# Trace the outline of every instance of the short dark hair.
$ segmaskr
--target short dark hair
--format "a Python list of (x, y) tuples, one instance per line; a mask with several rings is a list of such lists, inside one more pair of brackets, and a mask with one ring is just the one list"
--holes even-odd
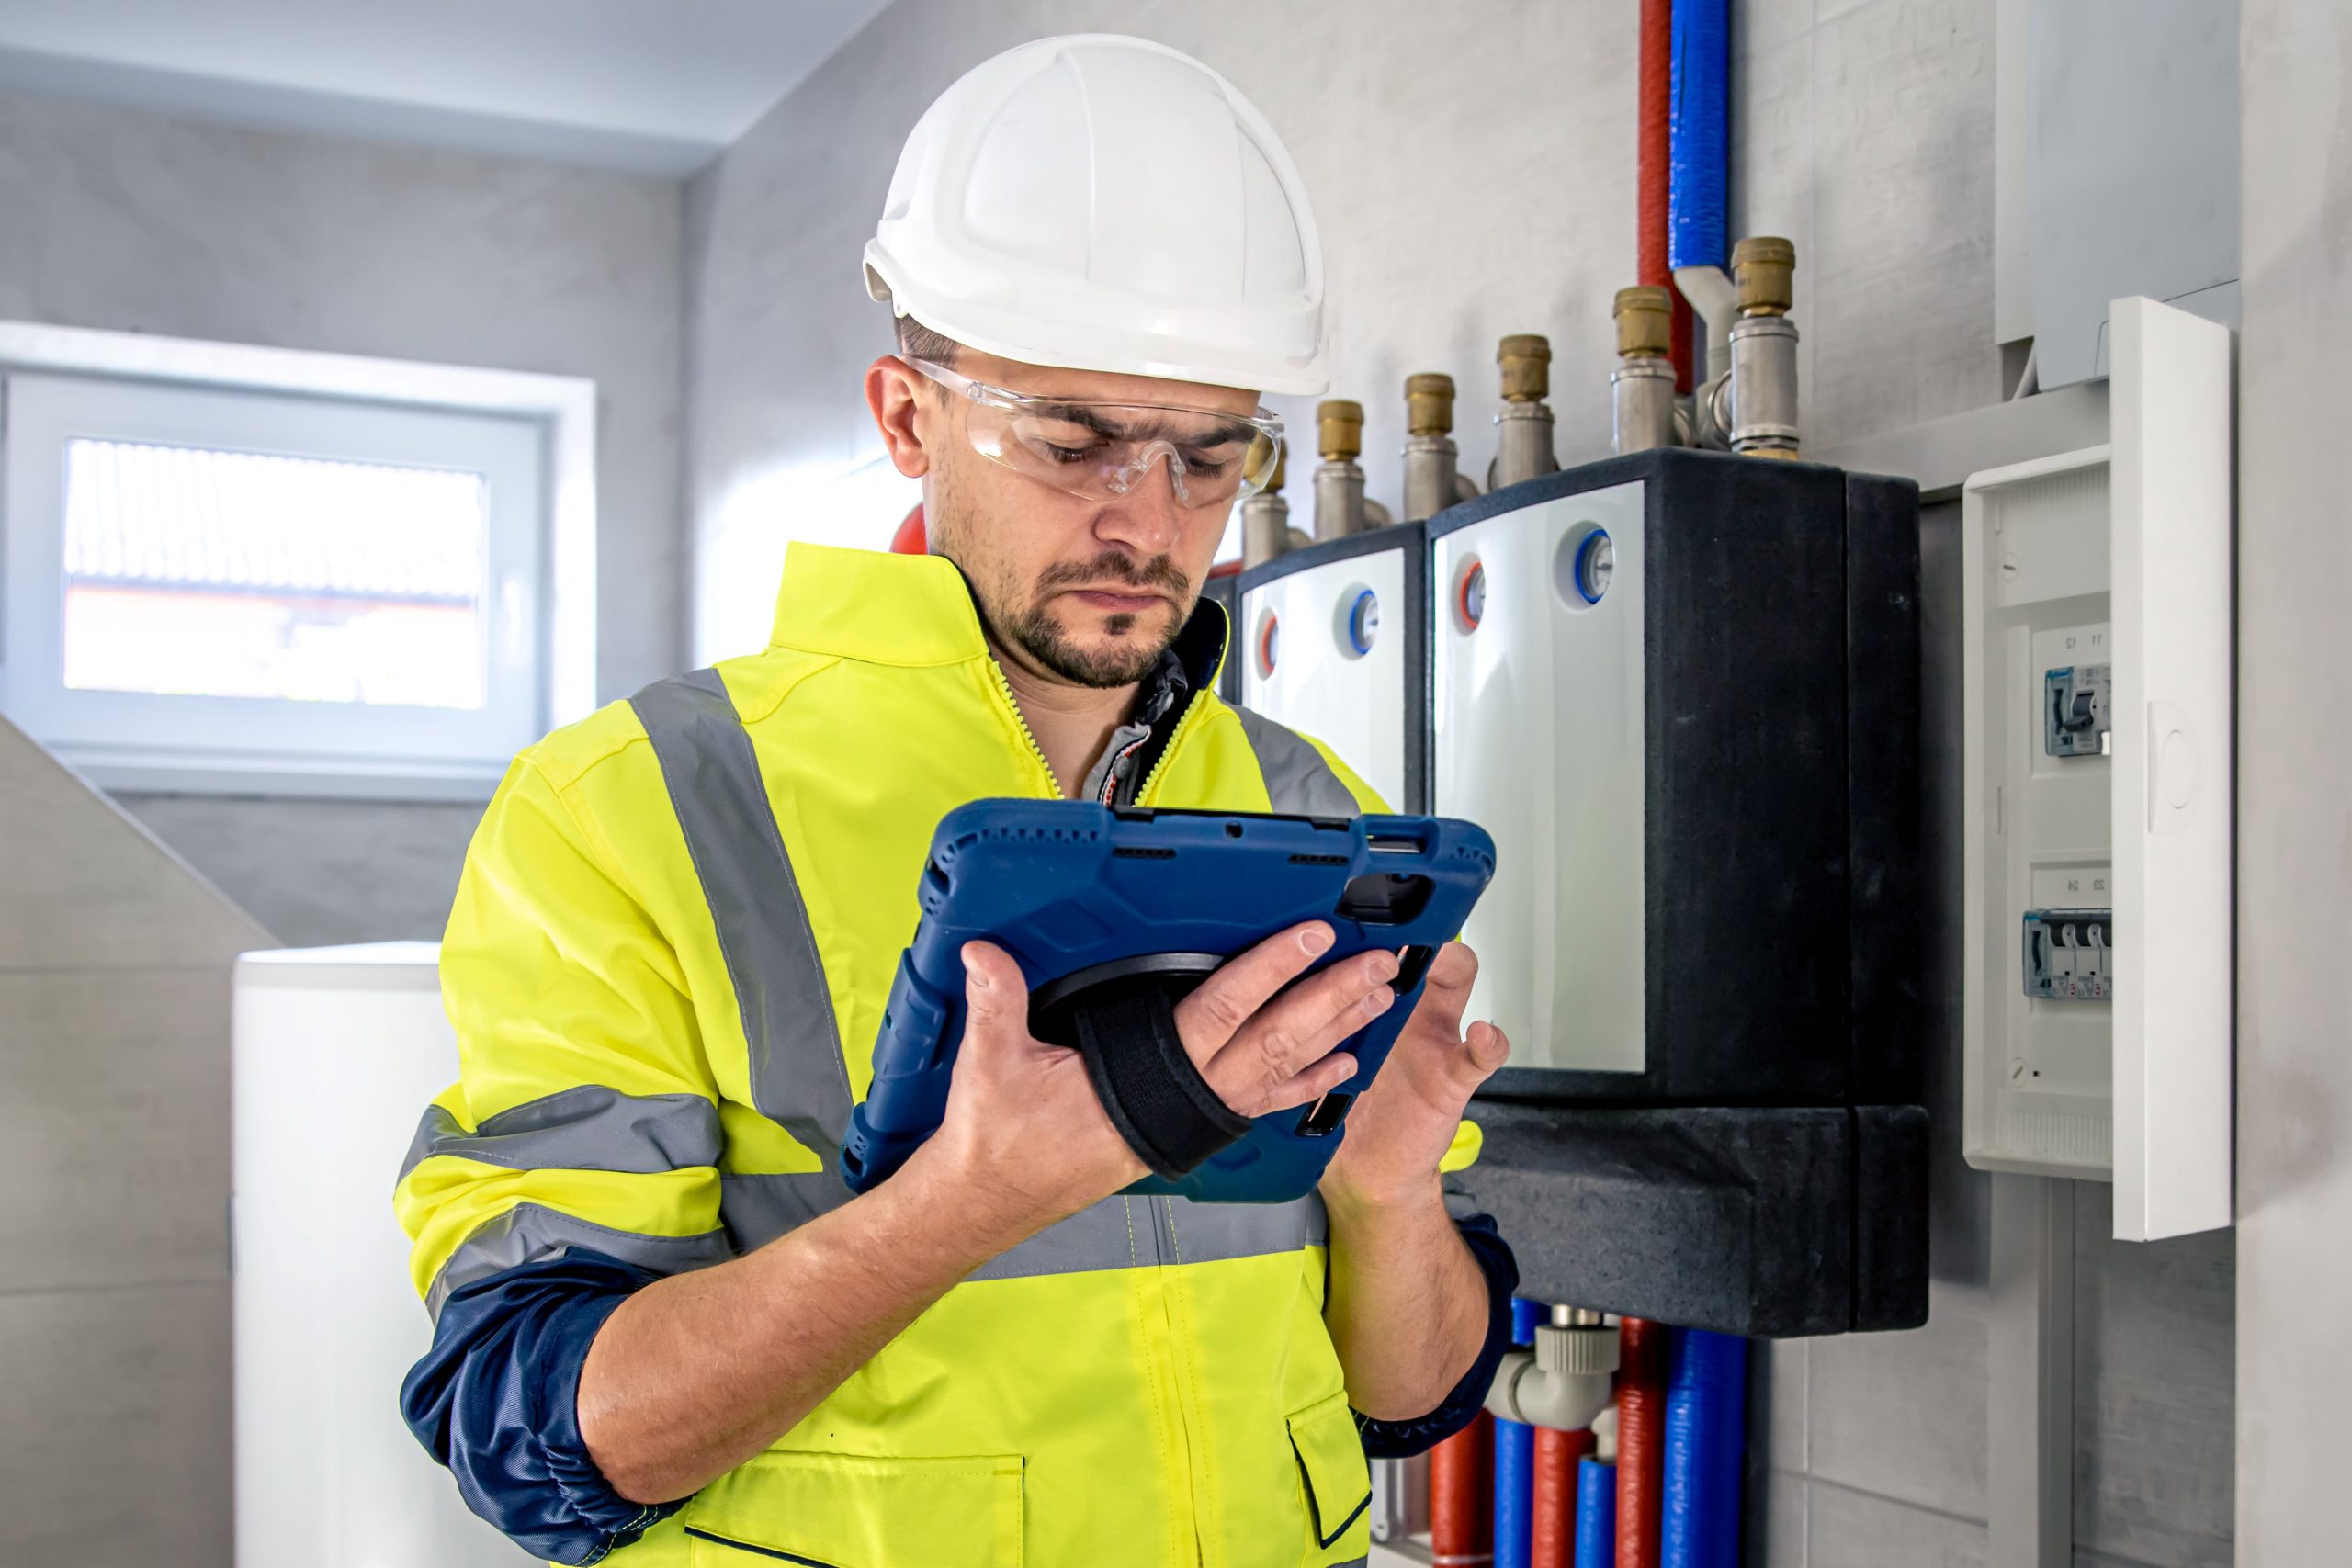
[(947, 367), (954, 367), (961, 347), (956, 341), (924, 325), (910, 315), (899, 315), (895, 320), (897, 348), (901, 356), (924, 360)]

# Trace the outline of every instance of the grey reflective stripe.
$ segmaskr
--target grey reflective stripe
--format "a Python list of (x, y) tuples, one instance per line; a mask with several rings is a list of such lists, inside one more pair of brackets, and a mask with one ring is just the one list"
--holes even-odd
[(1272, 811), (1283, 814), (1352, 818), (1361, 813), (1360, 803), (1315, 747), (1297, 734), (1248, 708), (1233, 707), (1258, 761)]
[(1059, 1275), (1152, 1265), (1194, 1264), (1290, 1252), (1325, 1241), (1329, 1225), (1320, 1199), (1313, 1196), (1285, 1204), (1202, 1204), (1181, 1199), (1114, 1195), (1035, 1235), (968, 1276), (972, 1281)]
[(967, 1277), (967, 1280), (989, 1280), (1080, 1273), (1157, 1262), (1152, 1238), (1151, 1201), (1114, 1195), (1060, 1222), (994, 1258)]
[(575, 1245), (665, 1276), (723, 1262), (735, 1255), (723, 1230), (685, 1236), (660, 1236), (616, 1230), (536, 1204), (521, 1204), (481, 1224), (458, 1247), (430, 1285), (425, 1297), (426, 1309), (436, 1320), (450, 1293), (467, 1284), (516, 1266), (559, 1256)]
[(1328, 1214), (1318, 1196), (1312, 1194), (1292, 1202), (1278, 1204), (1206, 1204), (1178, 1199), (1162, 1200), (1164, 1221), (1168, 1237), (1166, 1262), (1185, 1264), (1214, 1261), (1295, 1250), (1328, 1240)]
[(647, 687), (629, 700), (652, 745), (710, 913), (736, 995), (750, 1056), (750, 1080), (754, 1105), (832, 1168), (846, 1132), (853, 1102), (834, 1014), (814, 937), (748, 735), (716, 671), (705, 669)]
[(831, 1169), (818, 1172), (721, 1175), (720, 1222), (739, 1252), (747, 1253), (849, 1201), (852, 1195), (839, 1175)]
[(722, 1141), (718, 1109), (707, 1098), (685, 1093), (632, 1097), (601, 1085), (585, 1084), (486, 1117), (473, 1133), (467, 1134), (455, 1117), (438, 1105), (427, 1107), (401, 1171), (403, 1180), (425, 1157), (453, 1156), (514, 1168), (567, 1168), (638, 1173), (656, 1173), (717, 1163)]

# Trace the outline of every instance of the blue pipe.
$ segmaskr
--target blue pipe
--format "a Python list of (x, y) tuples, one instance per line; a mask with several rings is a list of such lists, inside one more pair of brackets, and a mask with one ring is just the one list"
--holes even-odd
[[(1494, 1425), (1494, 1459), (1493, 1568), (1532, 1568), (1532, 1483), (1533, 1427), (1498, 1417)], [(1536, 1327), (1549, 1321), (1549, 1308), (1543, 1303), (1514, 1297), (1511, 1303), (1513, 1344), (1521, 1348), (1532, 1344)]]
[(1494, 1426), (1494, 1466), (1493, 1568), (1532, 1568), (1532, 1481), (1533, 1427), (1497, 1417)]
[(1669, 114), (1668, 264), (1673, 268), (1705, 265), (1723, 266), (1728, 262), (1727, 197), (1729, 150), (1730, 0), (1673, 0)]
[(1747, 1342), (1738, 1337), (1677, 1328), (1671, 1336), (1666, 1411), (1659, 1568), (1738, 1568), (1739, 1516), (1744, 1446)]
[(1617, 1505), (1615, 1465), (1585, 1456), (1578, 1462), (1573, 1568), (1614, 1568), (1616, 1554), (1616, 1525)]

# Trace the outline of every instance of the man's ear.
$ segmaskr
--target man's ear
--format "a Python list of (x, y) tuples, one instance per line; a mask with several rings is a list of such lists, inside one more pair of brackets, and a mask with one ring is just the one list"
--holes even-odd
[(930, 383), (896, 355), (883, 355), (870, 365), (865, 381), (865, 397), (878, 430), (897, 470), (910, 479), (925, 477), (932, 466), (920, 417), (923, 411), (922, 389)]

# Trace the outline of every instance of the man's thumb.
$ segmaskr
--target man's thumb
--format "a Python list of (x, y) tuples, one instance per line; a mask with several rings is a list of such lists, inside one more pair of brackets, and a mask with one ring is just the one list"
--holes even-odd
[(966, 970), (967, 1019), (965, 1034), (967, 1045), (977, 1043), (987, 1050), (1027, 1039), (1027, 984), (1017, 964), (1001, 949), (985, 941), (966, 942), (960, 953)]

